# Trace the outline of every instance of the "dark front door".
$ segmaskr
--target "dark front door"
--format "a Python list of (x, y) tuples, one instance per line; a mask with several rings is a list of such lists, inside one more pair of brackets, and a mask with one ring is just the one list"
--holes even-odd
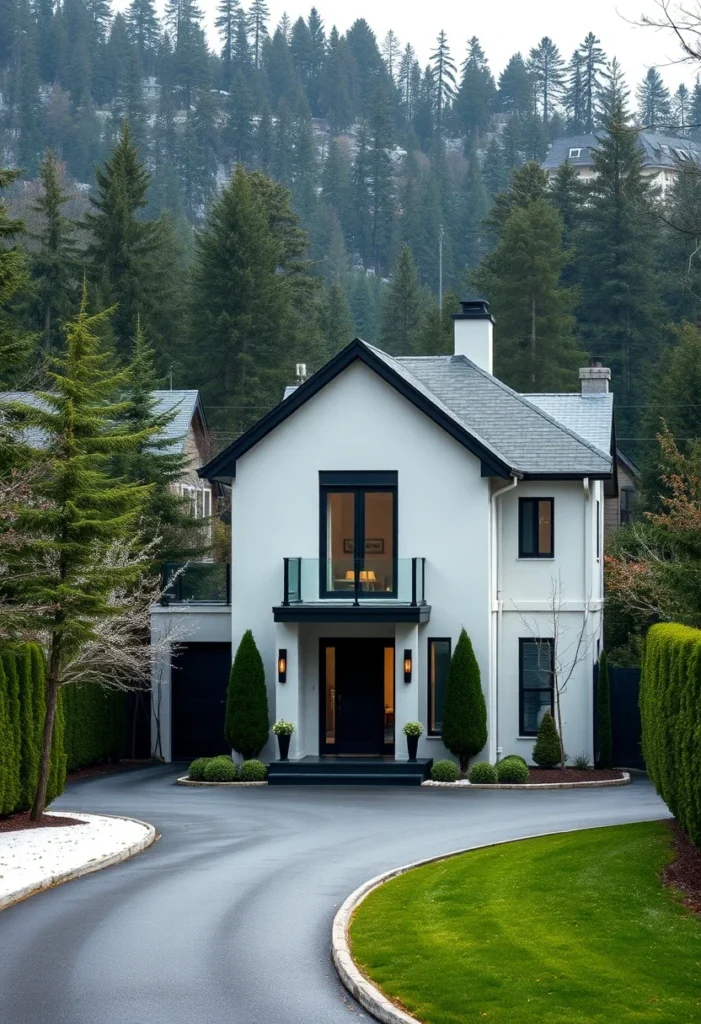
[(231, 643), (195, 643), (178, 644), (178, 652), (173, 658), (171, 674), (172, 708), (172, 759), (177, 760), (190, 760), (197, 757), (212, 756), (227, 752), (224, 730), (227, 688), (231, 664)]
[(393, 640), (375, 639), (322, 640), (321, 651), (322, 683), (320, 688), (322, 697), (320, 749), (321, 753), (379, 755), (392, 752), (394, 745), (394, 646)]

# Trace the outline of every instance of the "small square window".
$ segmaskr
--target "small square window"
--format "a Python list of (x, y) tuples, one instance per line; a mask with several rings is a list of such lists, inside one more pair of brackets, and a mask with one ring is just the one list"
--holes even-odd
[(520, 498), (519, 503), (519, 558), (552, 558), (554, 554), (554, 498)]
[(581, 148), (570, 148), (569, 150), (568, 159), (576, 159), (581, 157)]

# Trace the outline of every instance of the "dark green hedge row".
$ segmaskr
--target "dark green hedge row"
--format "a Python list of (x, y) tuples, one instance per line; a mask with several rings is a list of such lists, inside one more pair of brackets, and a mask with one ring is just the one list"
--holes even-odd
[(107, 760), (117, 760), (124, 746), (126, 721), (126, 694), (121, 691), (106, 690), (97, 684), (70, 684), (62, 689), (65, 720), (64, 746), (67, 758), (68, 770), (73, 770)]
[[(37, 644), (5, 644), (0, 649), (0, 815), (29, 809), (32, 805), (38, 781), (45, 710), (45, 665), (42, 651)], [(63, 709), (60, 699), (55, 720), (50, 772), (47, 789), (47, 805), (64, 790), (66, 773), (66, 759), (63, 749)]]
[(650, 778), (681, 826), (695, 845), (701, 846), (701, 631), (677, 624), (657, 624), (648, 631), (645, 644), (640, 691), (640, 703), (643, 737), (643, 752)]

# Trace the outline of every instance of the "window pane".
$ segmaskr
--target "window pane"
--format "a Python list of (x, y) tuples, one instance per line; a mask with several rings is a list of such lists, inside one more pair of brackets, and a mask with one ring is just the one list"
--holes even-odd
[(524, 691), (522, 699), (523, 717), (522, 728), (524, 734), (536, 734), (545, 713), (552, 710), (552, 695), (550, 690), (532, 690)]
[(548, 555), (552, 554), (552, 510), (553, 506), (550, 500), (538, 501), (538, 553), (542, 555)]
[(354, 588), (354, 548), (355, 526), (355, 496), (353, 492), (339, 492), (327, 494), (327, 515), (326, 519), (327, 541), (327, 561), (326, 570), (328, 591), (345, 591), (352, 592)]
[(390, 592), (394, 590), (393, 568), (394, 564), (393, 536), (394, 516), (394, 492), (365, 492), (364, 497), (364, 551), (357, 555), (363, 558), (360, 577), (361, 589), (370, 592)]
[(442, 729), (442, 723), (446, 681), (451, 658), (451, 645), (449, 640), (429, 640), (429, 733), (440, 733)]
[(522, 499), (520, 503), (521, 552), (522, 555), (527, 556), (535, 554), (533, 541), (534, 537), (534, 526), (535, 504), (532, 500)]
[(524, 690), (546, 688), (551, 686), (552, 656), (552, 646), (550, 640), (544, 640), (523, 642), (521, 646), (522, 660), (521, 672), (522, 686)]
[(335, 679), (336, 649), (333, 647), (325, 647), (325, 712), (326, 716), (325, 721), (325, 735), (326, 743), (331, 744), (335, 743)]
[(394, 744), (395, 703), (394, 698), (394, 647), (385, 647), (384, 652), (384, 740), (385, 744)]

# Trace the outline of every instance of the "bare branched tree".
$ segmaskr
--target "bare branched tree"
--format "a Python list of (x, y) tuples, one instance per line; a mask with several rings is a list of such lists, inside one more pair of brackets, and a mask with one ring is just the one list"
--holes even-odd
[(554, 708), (560, 746), (561, 768), (565, 768), (567, 758), (562, 717), (562, 698), (578, 665), (591, 657), (593, 634), (590, 628), (591, 608), (590, 596), (585, 600), (581, 623), (573, 637), (562, 614), (570, 615), (563, 606), (565, 590), (559, 571), (557, 577), (551, 577), (548, 620), (548, 637), (542, 637), (542, 626), (518, 612), (522, 624), (538, 647), (539, 668), (550, 676)]
[(676, 63), (688, 62), (693, 63), (701, 62), (701, 4), (697, 2), (688, 4), (674, 0), (654, 0), (659, 13), (655, 16), (643, 14), (640, 19), (640, 24), (647, 27), (670, 30), (674, 33), (681, 48), (683, 56)]

